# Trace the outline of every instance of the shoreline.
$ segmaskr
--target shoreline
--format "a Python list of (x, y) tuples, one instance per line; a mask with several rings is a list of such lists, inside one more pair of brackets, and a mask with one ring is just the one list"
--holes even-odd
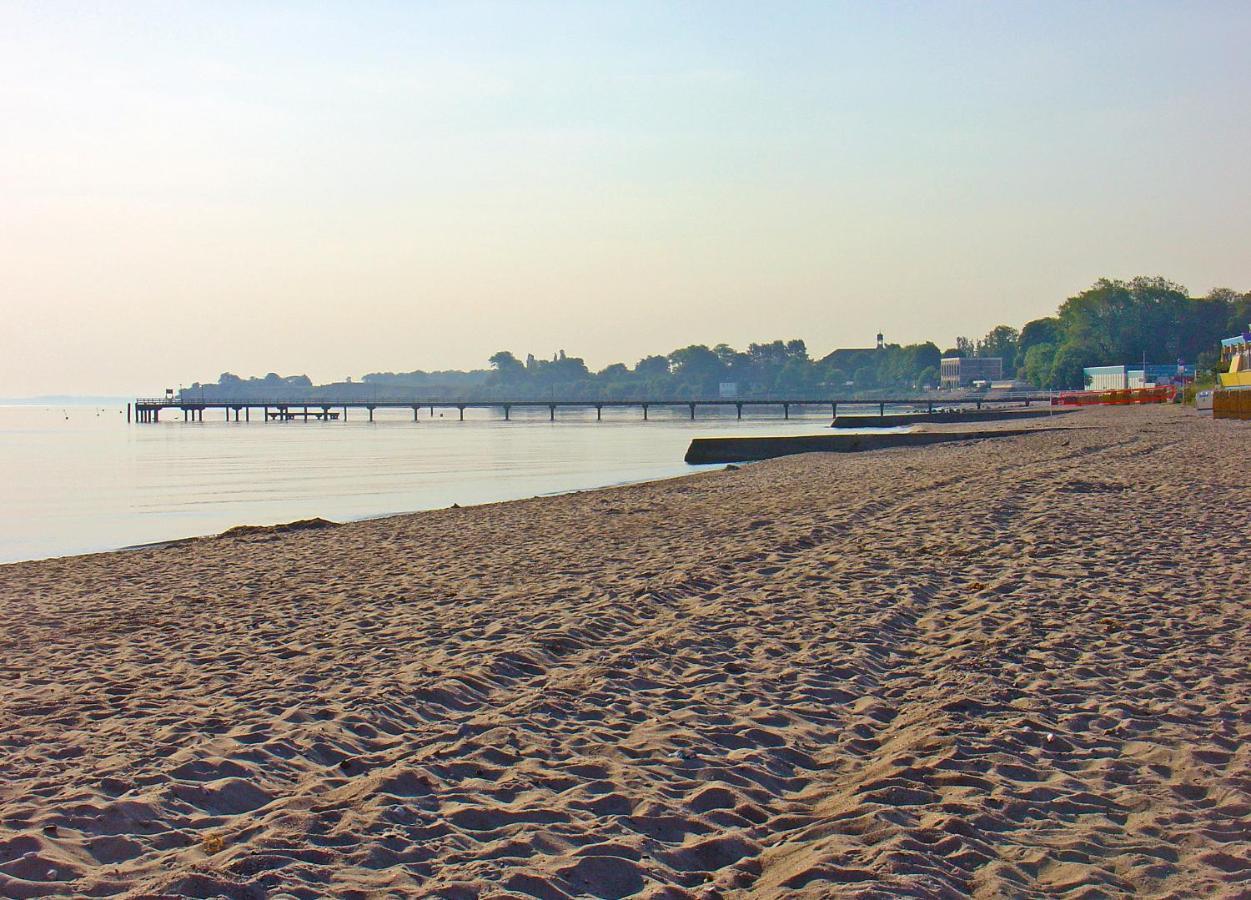
[(0, 683), (0, 893), (7, 896), (189, 894), (478, 896), (501, 890), (524, 896), (822, 896), (852, 890), (955, 896), (1082, 892), (1214, 896), (1239, 891), (1249, 875), (1251, 690), (1238, 648), (1251, 642), (1251, 596), (1239, 590), (1248, 542), (1227, 530), (1229, 499), (1248, 478), (1245, 424), (1201, 419), (1171, 407), (1082, 411), (1082, 428), (871, 454), (808, 454), (659, 481), (292, 531), (252, 530), (169, 554), (106, 553), (4, 567), (0, 599), (10, 625), (0, 637), (7, 678)]
[[(145, 541), (121, 546), (67, 553), (59, 555), (0, 561), (0, 572), (5, 566), (116, 553), (130, 553), (148, 550), (169, 549), (219, 537), (226, 531), (234, 528), (251, 526), (253, 523), (242, 522), (227, 526), (220, 531)], [(455, 508), (471, 508), (503, 503), (521, 502), (544, 497), (560, 496), (679, 479), (722, 468), (726, 463), (683, 463), (688, 470), (660, 476), (613, 481), (591, 486), (544, 492), (518, 497), (507, 497), (475, 503), (460, 504)], [(454, 507), (446, 506), (434, 506), (348, 517), (335, 521), (339, 525), (416, 515)], [(863, 430), (869, 434), (891, 434), (906, 433), (907, 428), (895, 426)], [(278, 527), (287, 522), (274, 522), (259, 527)], [(823, 435), (829, 432), (821, 428), (817, 433)], [(734, 464), (747, 465), (747, 461), (738, 461)], [(320, 517), (320, 513), (312, 512), (313, 516)]]
[[(829, 418), (790, 422), (697, 423), (657, 421), (643, 424), (624, 422), (513, 423), (511, 429), (478, 422), (419, 430), (408, 422), (381, 422), (377, 428), (266, 428), (207, 423), (202, 428), (175, 423), (162, 431), (125, 427), (90, 410), (63, 423), (58, 409), (41, 408), (33, 418), (19, 409), (4, 422), (23, 436), (6, 455), (15, 475), (7, 493), (11, 515), (0, 531), (0, 564), (82, 555), (211, 535), (241, 523), (277, 523), (312, 516), (347, 521), (471, 503), (494, 502), (686, 474), (681, 458), (693, 434), (819, 431)], [(57, 477), (43, 460), (59, 460), (69, 453)], [(204, 466), (204, 455), (221, 455), (221, 462)]]
[[(551, 497), (557, 497), (611, 490), (639, 485), (679, 480), (725, 468), (724, 464), (711, 463), (707, 464), (687, 464), (693, 471), (642, 479), (613, 482), (586, 488), (578, 488), (540, 493), (528, 496), (485, 501), (480, 503), (469, 503), (383, 513), (349, 518), (339, 521), (322, 520), (336, 526), (416, 516), (448, 509), (473, 509), (501, 504), (520, 503)], [(86, 557), (176, 548), (221, 538), (234, 529), (247, 528), (279, 530), (303, 520), (265, 524), (238, 523), (219, 532), (158, 540), (119, 547), (53, 556), (0, 562), (0, 573), (5, 567), (35, 563), (70, 560)]]

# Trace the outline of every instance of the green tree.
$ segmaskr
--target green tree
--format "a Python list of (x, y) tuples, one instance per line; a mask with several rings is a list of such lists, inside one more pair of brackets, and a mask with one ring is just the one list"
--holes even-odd
[(985, 357), (1000, 357), (1003, 361), (1003, 370), (1005, 374), (1010, 374), (1016, 371), (1016, 357), (1020, 334), (1018, 330), (1006, 325), (999, 325), (990, 331), (978, 344), (978, 355)]
[(1040, 388), (1052, 388), (1052, 370), (1056, 349), (1053, 344), (1044, 342), (1032, 345), (1024, 354), (1024, 359), (1021, 370), (1021, 375), (1029, 382)]
[(878, 379), (876, 367), (865, 365), (856, 370), (853, 376), (854, 387), (856, 391), (875, 389), (878, 385)]
[(670, 372), (670, 363), (667, 357), (659, 355), (651, 355), (639, 360), (634, 369), (635, 374), (646, 379), (652, 379), (662, 376), (667, 376)]
[(1031, 348), (1041, 344), (1057, 345), (1063, 340), (1060, 331), (1059, 320), (1054, 317), (1048, 317), (1033, 320), (1025, 324), (1021, 330), (1017, 342), (1015, 358), (1018, 376), (1031, 380), (1025, 372), (1025, 358)]
[(1050, 382), (1055, 388), (1080, 390), (1086, 387), (1083, 368), (1100, 364), (1102, 352), (1097, 348), (1083, 344), (1066, 342), (1056, 350), (1052, 363), (1050, 374)]
[(778, 372), (774, 385), (775, 392), (788, 393), (798, 396), (804, 396), (810, 393), (815, 389), (817, 381), (817, 370), (805, 356), (791, 356)]
[(1187, 316), (1192, 303), (1183, 287), (1159, 277), (1138, 277), (1126, 282), (1102, 278), (1091, 288), (1065, 301), (1060, 308), (1058, 317), (1063, 334), (1063, 344), (1080, 347), (1094, 356), (1097, 363), (1118, 364), (1141, 360), (1166, 360), (1176, 358), (1182, 350), (1183, 334), (1188, 328)]
[(717, 355), (705, 345), (691, 345), (677, 350), (669, 354), (669, 361), (674, 375), (680, 379), (699, 383), (718, 378), (723, 370), (723, 365)]
[(488, 361), (494, 370), (491, 377), (492, 383), (507, 384), (516, 383), (524, 378), (526, 374), (525, 366), (510, 351), (499, 351), (491, 356)]

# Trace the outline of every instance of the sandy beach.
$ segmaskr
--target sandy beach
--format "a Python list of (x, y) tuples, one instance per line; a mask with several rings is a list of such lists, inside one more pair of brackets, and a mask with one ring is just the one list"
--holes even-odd
[(0, 896), (459, 897), (1008, 896), (1246, 896), (1251, 893), (1251, 619), (1248, 428), (1168, 407), (1084, 411), (1039, 424), (1065, 427), (1002, 440), (857, 454), (812, 454), (636, 486), (289, 532), (262, 529), (162, 548), (0, 566)]

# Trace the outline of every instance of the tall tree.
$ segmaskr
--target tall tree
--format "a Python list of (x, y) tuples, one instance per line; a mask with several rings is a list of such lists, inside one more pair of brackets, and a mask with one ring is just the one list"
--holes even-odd
[(514, 383), (525, 377), (526, 367), (510, 351), (499, 351), (491, 356), (488, 361), (493, 368), (492, 381), (496, 383)]
[(978, 344), (978, 355), (985, 357), (1000, 357), (1003, 361), (1003, 370), (1006, 375), (1015, 372), (1017, 350), (1021, 333), (1015, 328), (1005, 325), (999, 325), (990, 331)]

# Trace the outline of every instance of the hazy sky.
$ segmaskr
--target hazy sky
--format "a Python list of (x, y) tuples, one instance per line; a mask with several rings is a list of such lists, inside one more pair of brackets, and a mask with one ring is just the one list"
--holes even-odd
[(494, 350), (578, 353), (594, 368), (691, 343), (803, 337), (814, 354), (869, 344), (879, 328), (892, 340), (940, 342), (1043, 315), (1102, 275), (1164, 274), (1201, 293), (1218, 284), (1251, 289), (1251, 3), (1228, 3), (541, 3), (0, 3), (0, 397), (49, 392), (148, 392), (233, 373), (307, 373), (317, 382), (372, 371), (480, 367)]

